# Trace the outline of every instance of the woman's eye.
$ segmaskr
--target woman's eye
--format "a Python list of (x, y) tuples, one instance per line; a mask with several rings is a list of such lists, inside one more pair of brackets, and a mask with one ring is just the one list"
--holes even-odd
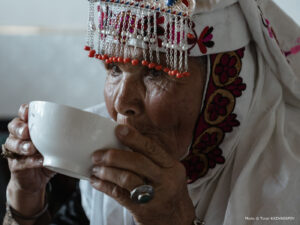
[(120, 68), (116, 65), (112, 64), (110, 68), (110, 75), (115, 76), (117, 76), (121, 74), (121, 72)]
[(162, 71), (154, 69), (150, 69), (148, 73), (152, 78), (157, 78), (161, 76), (162, 75)]

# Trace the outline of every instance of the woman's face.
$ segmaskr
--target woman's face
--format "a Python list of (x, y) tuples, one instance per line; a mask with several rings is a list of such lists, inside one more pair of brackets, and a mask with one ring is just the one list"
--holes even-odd
[[(178, 160), (185, 155), (191, 142), (195, 124), (200, 111), (203, 89), (205, 85), (206, 63), (203, 58), (189, 58), (189, 69), (191, 76), (181, 79), (171, 77), (162, 71), (153, 70), (141, 65), (135, 66), (128, 64), (106, 64), (107, 75), (105, 87), (105, 100), (108, 111), (111, 117), (120, 124), (126, 124), (135, 128), (142, 134), (149, 137), (158, 142), (165, 148), (165, 150)], [(142, 52), (138, 50), (138, 55), (142, 57)]]

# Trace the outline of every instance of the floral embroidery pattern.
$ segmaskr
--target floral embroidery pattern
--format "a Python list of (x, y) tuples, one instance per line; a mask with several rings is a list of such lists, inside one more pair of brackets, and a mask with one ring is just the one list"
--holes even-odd
[(210, 120), (216, 120), (219, 115), (226, 115), (227, 110), (226, 107), (229, 103), (229, 99), (225, 97), (221, 96), (223, 95), (219, 93), (213, 98), (213, 100), (208, 109), (208, 111), (210, 115)]
[(188, 44), (193, 46), (189, 47), (189, 51), (194, 48), (197, 43), (201, 52), (201, 53), (206, 54), (207, 52), (207, 48), (212, 48), (214, 45), (215, 44), (213, 40), (212, 42), (213, 36), (212, 31), (213, 33), (214, 28), (208, 26), (204, 28), (199, 37), (198, 39), (197, 36), (197, 35), (194, 29), (195, 25), (193, 22), (191, 27), (193, 34), (189, 34), (188, 37)]
[(212, 27), (207, 27), (209, 26), (205, 27), (201, 34), (200, 34), (199, 38), (197, 42), (200, 49), (201, 53), (206, 54), (207, 52), (207, 48), (210, 48), (214, 46), (214, 42), (212, 41), (213, 37), (213, 35), (212, 33), (214, 28)]
[(211, 75), (209, 79), (207, 90), (204, 103), (205, 106), (200, 114), (195, 128), (193, 144), (191, 146), (189, 155), (182, 161), (186, 169), (188, 179), (188, 183), (192, 183), (199, 178), (205, 176), (209, 169), (215, 168), (217, 164), (225, 164), (225, 159), (222, 150), (220, 146), (224, 139), (227, 132), (232, 132), (233, 128), (239, 126), (240, 123), (237, 119), (237, 115), (233, 113), (235, 106), (236, 98), (241, 96), (243, 91), (246, 89), (246, 84), (243, 83), (243, 79), (239, 76), (242, 66), (242, 57), (243, 59), (245, 49), (243, 48), (235, 51), (211, 55)]
[(227, 54), (226, 54), (224, 55), (223, 55), (220, 62), (216, 67), (215, 72), (220, 78), (220, 82), (224, 84), (225, 83), (229, 81), (227, 80), (231, 77), (235, 77), (237, 73), (237, 69), (233, 66), (235, 65), (237, 61), (236, 57), (231, 57)]

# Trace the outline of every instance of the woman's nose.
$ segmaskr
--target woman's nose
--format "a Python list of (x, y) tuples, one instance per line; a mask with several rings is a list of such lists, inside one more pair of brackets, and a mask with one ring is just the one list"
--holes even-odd
[(115, 108), (117, 112), (125, 116), (137, 116), (142, 113), (143, 103), (142, 93), (141, 85), (138, 80), (131, 79), (129, 78), (125, 78), (119, 86), (117, 92), (117, 94), (115, 100)]

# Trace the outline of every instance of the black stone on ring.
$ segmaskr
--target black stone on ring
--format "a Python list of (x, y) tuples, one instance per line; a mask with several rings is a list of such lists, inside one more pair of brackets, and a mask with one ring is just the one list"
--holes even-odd
[(130, 198), (134, 201), (141, 204), (148, 203), (152, 198), (153, 200), (154, 194), (154, 188), (150, 185), (142, 185), (137, 187), (130, 192)]

